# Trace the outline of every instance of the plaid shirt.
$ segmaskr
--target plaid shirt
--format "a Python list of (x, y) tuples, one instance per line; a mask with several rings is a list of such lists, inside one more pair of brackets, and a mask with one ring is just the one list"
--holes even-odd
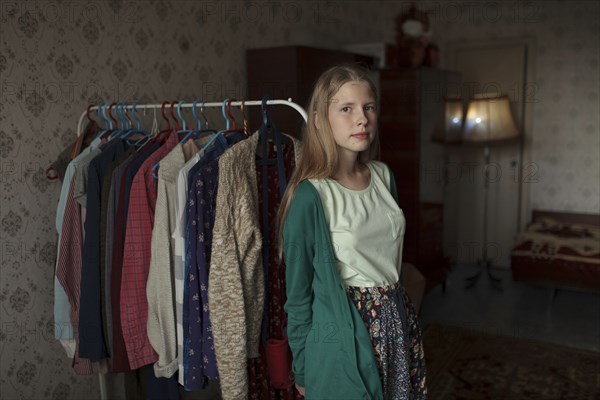
[(79, 358), (79, 332), (78, 328), (79, 320), (80, 280), (82, 265), (82, 240), (81, 217), (80, 205), (73, 198), (75, 174), (70, 180), (70, 188), (66, 200), (61, 234), (59, 242), (59, 249), (56, 267), (56, 276), (66, 292), (70, 305), (70, 316), (76, 347), (72, 365), (76, 373), (82, 375), (92, 374), (92, 366), (90, 360)]
[(146, 159), (134, 177), (130, 192), (129, 207), (127, 217), (124, 252), (122, 271), (120, 308), (121, 308), (121, 323), (130, 366), (133, 370), (149, 364), (156, 362), (158, 358), (150, 343), (147, 333), (148, 305), (146, 293), (146, 288), (151, 256), (151, 242), (155, 208), (157, 196), (157, 180), (153, 178), (153, 166), (169, 153), (178, 144), (178, 136), (176, 132), (172, 132), (168, 137), (165, 143)]

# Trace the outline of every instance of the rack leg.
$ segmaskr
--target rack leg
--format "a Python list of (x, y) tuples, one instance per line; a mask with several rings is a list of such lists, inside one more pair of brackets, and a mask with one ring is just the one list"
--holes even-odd
[(106, 377), (103, 373), (99, 372), (98, 374), (99, 378), (100, 394), (100, 399), (102, 400), (106, 400), (108, 399), (107, 392)]

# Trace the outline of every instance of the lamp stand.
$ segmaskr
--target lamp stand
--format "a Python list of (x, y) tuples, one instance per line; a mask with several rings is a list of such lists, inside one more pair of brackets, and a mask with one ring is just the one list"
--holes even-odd
[(490, 259), (488, 259), (487, 252), (487, 228), (488, 206), (489, 171), (490, 157), (490, 149), (488, 144), (486, 144), (484, 149), (485, 167), (484, 194), (484, 204), (483, 227), (483, 237), (482, 254), (481, 258), (477, 261), (478, 271), (476, 274), (466, 278), (466, 288), (469, 289), (475, 286), (481, 275), (484, 269), (490, 280), (493, 287), (499, 290), (502, 290), (501, 279), (493, 275), (491, 271), (492, 264)]

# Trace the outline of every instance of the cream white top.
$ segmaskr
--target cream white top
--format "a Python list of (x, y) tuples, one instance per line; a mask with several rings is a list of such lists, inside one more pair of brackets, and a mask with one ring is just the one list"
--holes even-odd
[(349, 189), (332, 179), (309, 179), (320, 195), (327, 222), (329, 226), (339, 273), (346, 286), (359, 286), (363, 287), (384, 286), (395, 283), (399, 280), (402, 258), (403, 239), (405, 231), (405, 218), (390, 191), (390, 174), (386, 165), (377, 161), (367, 163), (371, 173), (370, 185), (362, 190)]

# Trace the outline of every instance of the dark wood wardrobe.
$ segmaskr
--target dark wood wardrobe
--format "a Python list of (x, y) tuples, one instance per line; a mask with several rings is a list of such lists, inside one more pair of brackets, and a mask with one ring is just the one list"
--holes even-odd
[(445, 118), (445, 97), (460, 94), (461, 76), (458, 72), (422, 67), (385, 69), (379, 71), (380, 110), (379, 127), (381, 146), (381, 159), (394, 171), (400, 206), (405, 214), (406, 222), (403, 261), (413, 263), (425, 277), (427, 281), (426, 291), (441, 283), (445, 284), (446, 276), (450, 270), (450, 263), (443, 251), (445, 179), (445, 145), (433, 141), (432, 136), (441, 119)]

